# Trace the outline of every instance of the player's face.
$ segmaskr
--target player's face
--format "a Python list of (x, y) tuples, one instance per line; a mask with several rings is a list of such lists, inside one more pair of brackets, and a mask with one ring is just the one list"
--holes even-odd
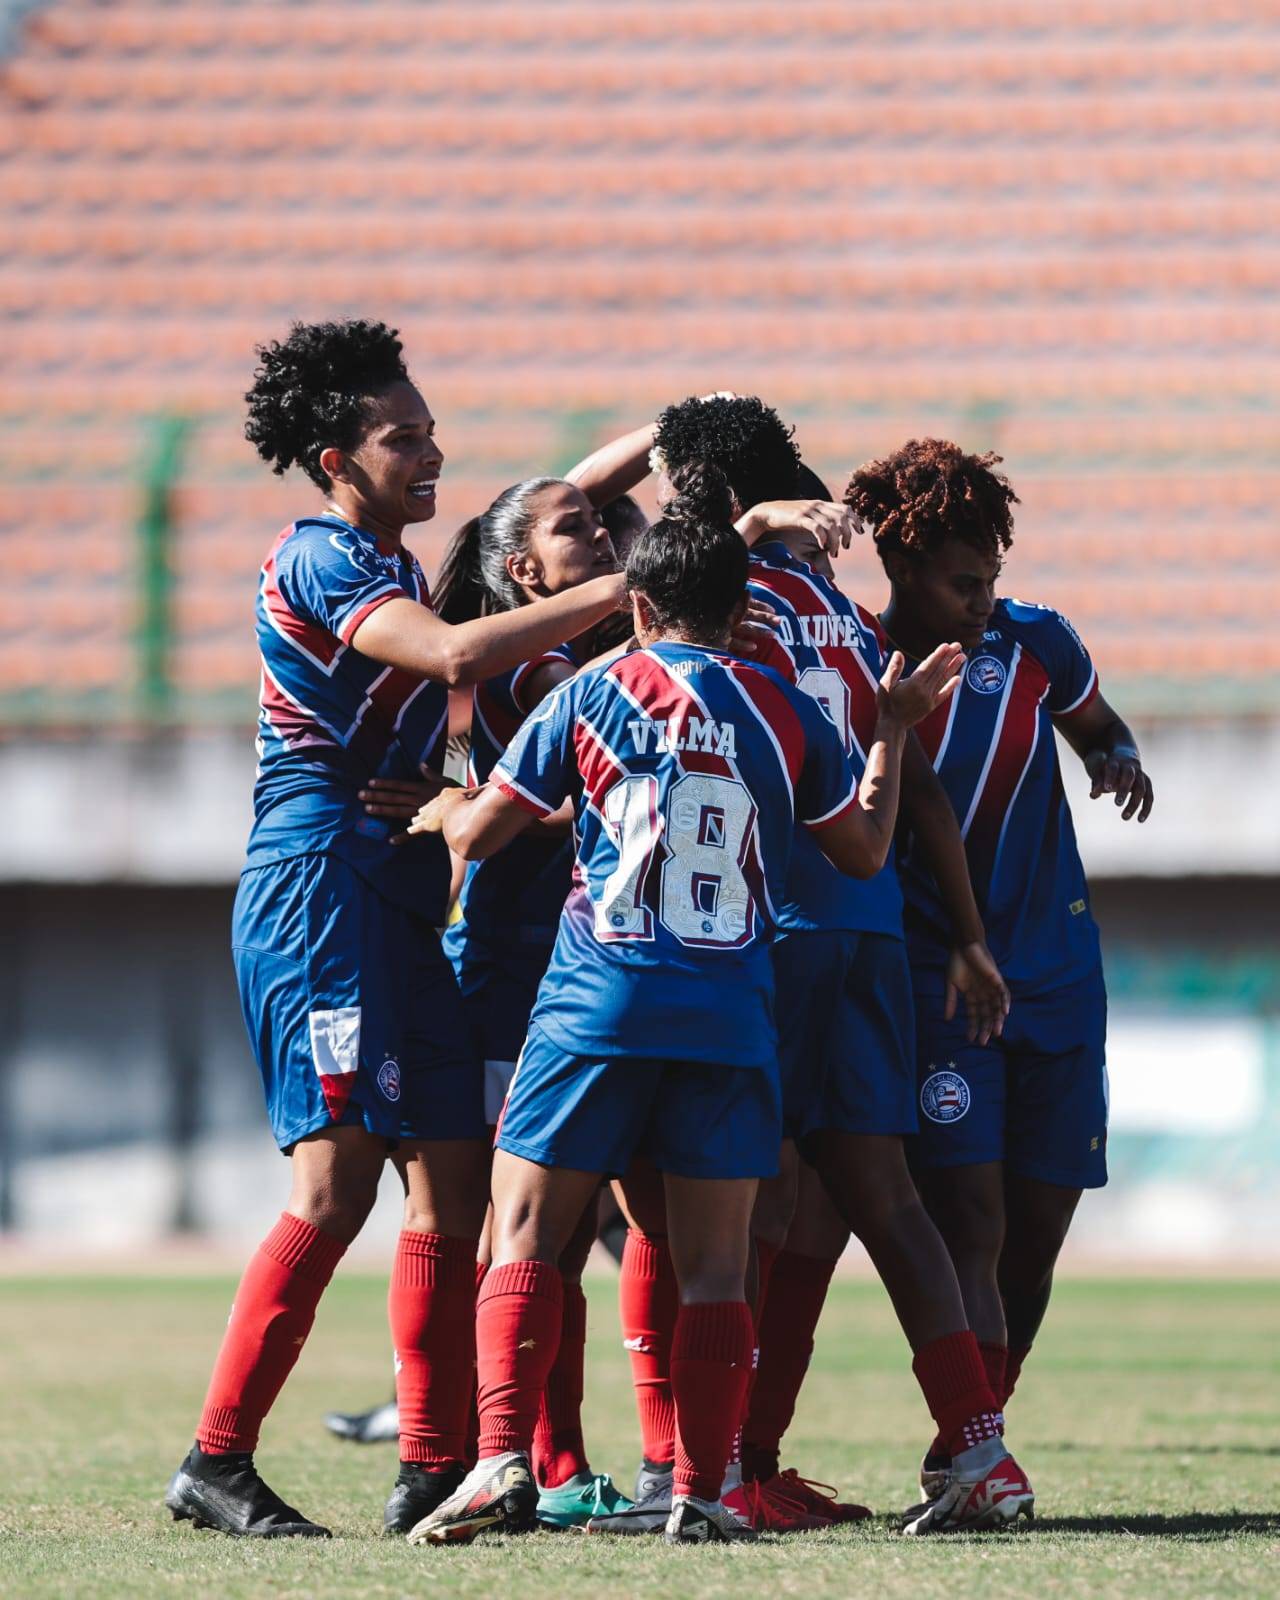
[(981, 644), (995, 603), (995, 588), (1001, 565), (999, 559), (979, 551), (963, 541), (950, 538), (925, 562), (904, 562), (894, 583), (901, 601), (905, 602), (920, 633), (937, 640), (957, 640), (966, 650)]
[(369, 402), (371, 422), (359, 446), (344, 456), (352, 488), (359, 494), (363, 522), (376, 528), (399, 531), (406, 524), (424, 522), (436, 514), (436, 483), (445, 459), (435, 439), (435, 421), (419, 391), (410, 383), (400, 382)]
[(535, 524), (529, 538), (527, 550), (508, 559), (509, 572), (531, 597), (551, 595), (566, 591), (594, 577), (619, 570), (611, 539), (586, 495), (572, 484), (559, 484), (540, 491), (535, 508)]

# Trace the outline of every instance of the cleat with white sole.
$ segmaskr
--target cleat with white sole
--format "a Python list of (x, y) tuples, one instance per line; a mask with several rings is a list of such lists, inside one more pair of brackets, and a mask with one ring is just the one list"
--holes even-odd
[(407, 1540), (413, 1545), (469, 1542), (484, 1531), (523, 1533), (534, 1530), (539, 1492), (526, 1455), (510, 1452), (481, 1461), (463, 1480), (456, 1491), (408, 1531)]
[(955, 1462), (949, 1485), (939, 1497), (907, 1513), (902, 1532), (916, 1536), (947, 1532), (992, 1530), (1008, 1527), (1024, 1516), (1029, 1521), (1034, 1519), (1034, 1491), (1025, 1475), (998, 1437), (967, 1452)]
[(670, 1544), (697, 1544), (748, 1541), (758, 1538), (755, 1528), (724, 1501), (705, 1501), (692, 1496), (676, 1495), (664, 1531), (665, 1543)]

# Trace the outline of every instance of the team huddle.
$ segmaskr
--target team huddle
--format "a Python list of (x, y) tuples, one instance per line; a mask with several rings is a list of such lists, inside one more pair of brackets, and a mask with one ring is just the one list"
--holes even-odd
[[(1035, 1495), (1005, 1441), (1005, 1410), (1046, 1310), (1055, 1262), (1082, 1191), (1106, 1182), (1105, 998), (1098, 937), (1058, 767), (1056, 730), (1127, 819), (1146, 820), (1153, 796), (1130, 730), (1103, 698), (1086, 646), (1055, 610), (995, 596), (1017, 498), (994, 458), (923, 439), (856, 470), (838, 503), (802, 461), (792, 431), (762, 399), (723, 394), (682, 401), (558, 477), (519, 482), (455, 534), (432, 594), (402, 535), (433, 516), (443, 456), (393, 330), (357, 321), (303, 326), (260, 351), (245, 433), (278, 473), (300, 464), (327, 503), (280, 534), (263, 565), (256, 606), (262, 681), (255, 819), (233, 917), (236, 974), (276, 1141), (292, 1162), (290, 1201), (243, 1276), (191, 1448), (165, 1495), (174, 1517), (242, 1536), (326, 1535), (258, 1476), (252, 1452), (338, 1262), (366, 1219), (388, 1159), (406, 1192), (388, 1299), (401, 1453), (383, 1529), (420, 1546), (543, 1527), (701, 1543), (817, 1529), (870, 1514), (780, 1462), (835, 1262), (856, 1234), (890, 1294), (933, 1427), (905, 1534), (999, 1527), (1032, 1515)], [(642, 1458), (632, 1497), (590, 1466), (581, 1425), (586, 1306), (580, 1282), (606, 1184), (627, 1218), (619, 1304), (639, 1416)], [(891, 589), (879, 617), (841, 591), (834, 563), (859, 533), (873, 538)], [(472, 697), (466, 788), (444, 778), (451, 688)], [(653, 472), (661, 514), (650, 527), (629, 492)]]

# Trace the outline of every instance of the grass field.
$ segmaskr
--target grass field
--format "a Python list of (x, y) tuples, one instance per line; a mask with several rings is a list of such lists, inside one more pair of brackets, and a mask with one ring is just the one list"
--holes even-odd
[[(688, 1597), (875, 1594), (877, 1600), (950, 1600), (977, 1587), (997, 1595), (1191, 1597), (1268, 1594), (1280, 1591), (1280, 1292), (1266, 1282), (1064, 1282), (1010, 1416), (1011, 1438), (1038, 1491), (1039, 1521), (1024, 1533), (917, 1542), (900, 1539), (891, 1513), (910, 1501), (912, 1471), (929, 1428), (882, 1294), (874, 1283), (838, 1282), (819, 1336), (818, 1358), (784, 1460), (870, 1504), (882, 1515), (860, 1528), (765, 1541), (751, 1548), (669, 1551), (660, 1544), (546, 1535), (426, 1552), (377, 1537), (380, 1508), (394, 1471), (393, 1450), (332, 1442), (318, 1424), (322, 1409), (374, 1402), (389, 1383), (381, 1282), (348, 1274), (326, 1296), (314, 1335), (269, 1425), (258, 1459), (270, 1483), (336, 1532), (333, 1543), (238, 1543), (171, 1524), (159, 1501), (168, 1474), (185, 1450), (233, 1286), (228, 1278), (0, 1280), (0, 1369), (5, 1375), (0, 1443), (0, 1595), (282, 1597), (364, 1595)], [(596, 1464), (627, 1481), (637, 1458), (636, 1430), (609, 1279), (592, 1282), (587, 1421)]]

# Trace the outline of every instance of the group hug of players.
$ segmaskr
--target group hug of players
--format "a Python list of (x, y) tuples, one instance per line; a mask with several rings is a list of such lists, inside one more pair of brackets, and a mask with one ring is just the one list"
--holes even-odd
[[(1102, 697), (1088, 652), (1066, 619), (1047, 607), (995, 597), (1016, 498), (996, 459), (925, 439), (856, 470), (838, 505), (802, 463), (791, 431), (762, 400), (721, 394), (685, 401), (588, 458), (568, 476), (516, 483), (454, 536), (433, 596), (402, 535), (433, 516), (443, 453), (392, 329), (354, 321), (300, 326), (260, 351), (245, 433), (278, 473), (298, 463), (327, 501), (281, 533), (263, 564), (256, 607), (262, 682), (255, 820), (233, 915), (234, 964), (275, 1138), (292, 1163), (291, 1196), (243, 1275), (191, 1448), (165, 1495), (174, 1517), (242, 1536), (325, 1535), (266, 1486), (253, 1464), (260, 1428), (304, 1344), (326, 1283), (368, 1215), (387, 1160), (400, 1172), (406, 1203), (388, 1291), (402, 1459), (383, 1525), (417, 1545), (545, 1526), (700, 1543), (824, 1527), (869, 1514), (779, 1462), (833, 1268), (853, 1232), (890, 1293), (934, 1429), (905, 1533), (996, 1527), (1033, 1512), (1032, 1488), (1004, 1442), (1004, 1412), (1046, 1308), (1055, 1261), (1082, 1190), (1106, 1181), (1105, 1001), (1099, 945), (1057, 762), (1055, 728), (1126, 818), (1146, 819), (1153, 796), (1130, 731)], [(644, 1447), (633, 1500), (588, 1464), (581, 1423), (586, 1312), (580, 1280), (603, 1184), (612, 1181), (628, 1223), (619, 1298)], [(830, 560), (860, 532), (873, 537), (891, 588), (879, 618), (840, 591)], [(473, 687), (468, 788), (445, 781), (450, 688)], [(660, 518), (649, 527), (626, 491), (655, 471)], [(460, 914), (440, 940), (463, 860)]]

